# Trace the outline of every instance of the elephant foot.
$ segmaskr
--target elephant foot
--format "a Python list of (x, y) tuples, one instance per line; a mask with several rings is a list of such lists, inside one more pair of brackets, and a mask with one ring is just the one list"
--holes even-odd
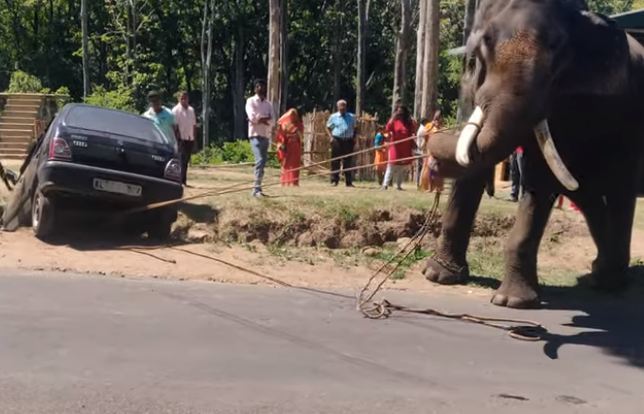
[(523, 281), (516, 278), (510, 278), (506, 277), (491, 299), (492, 304), (499, 306), (522, 309), (530, 309), (539, 308), (541, 304), (538, 291), (538, 286), (533, 286), (529, 283)]
[(589, 278), (591, 287), (596, 290), (608, 292), (618, 292), (628, 288), (627, 267), (623, 266), (609, 266), (601, 262), (597, 258), (592, 265), (592, 272)]
[(469, 270), (467, 265), (461, 266), (452, 263), (452, 262), (441, 259), (437, 256), (433, 256), (427, 260), (425, 269), (422, 271), (427, 280), (438, 284), (449, 285), (462, 284), (466, 282), (469, 277)]

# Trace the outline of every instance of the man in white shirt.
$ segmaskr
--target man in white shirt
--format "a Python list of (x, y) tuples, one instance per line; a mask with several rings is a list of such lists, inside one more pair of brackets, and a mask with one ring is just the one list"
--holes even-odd
[(248, 99), (245, 106), (249, 127), (249, 132), (248, 134), (255, 160), (255, 169), (254, 167), (255, 181), (252, 195), (259, 198), (264, 196), (262, 189), (262, 182), (268, 155), (268, 150), (273, 129), (275, 122), (275, 117), (272, 104), (266, 99), (267, 91), (266, 82), (262, 80), (255, 81), (255, 95)]
[(189, 96), (187, 92), (183, 91), (178, 94), (179, 98), (179, 102), (172, 110), (179, 133), (180, 138), (178, 143), (182, 161), (182, 166), (183, 184), (186, 185), (187, 181), (187, 170), (195, 141), (197, 126), (195, 111), (189, 104)]

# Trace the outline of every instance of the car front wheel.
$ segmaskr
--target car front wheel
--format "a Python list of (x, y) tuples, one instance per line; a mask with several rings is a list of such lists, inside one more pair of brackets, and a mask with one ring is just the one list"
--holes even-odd
[(36, 236), (41, 239), (47, 238), (53, 235), (55, 230), (55, 209), (54, 202), (49, 198), (43, 195), (41, 191), (36, 191), (32, 200), (32, 228)]

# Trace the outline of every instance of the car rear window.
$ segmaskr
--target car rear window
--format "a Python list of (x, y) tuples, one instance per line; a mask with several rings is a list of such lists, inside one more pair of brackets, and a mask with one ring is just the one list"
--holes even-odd
[(101, 131), (158, 143), (172, 144), (166, 136), (149, 120), (140, 116), (123, 112), (94, 107), (82, 106), (78, 106), (71, 109), (68, 113), (65, 119), (65, 124), (71, 127), (97, 131)]

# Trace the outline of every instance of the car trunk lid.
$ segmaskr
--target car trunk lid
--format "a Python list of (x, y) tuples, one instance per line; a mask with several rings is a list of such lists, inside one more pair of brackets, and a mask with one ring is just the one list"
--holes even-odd
[(97, 167), (146, 175), (154, 177), (163, 178), (166, 164), (173, 157), (174, 152), (169, 145), (111, 133), (75, 128), (67, 128), (59, 136), (65, 139), (71, 149), (73, 162)]

